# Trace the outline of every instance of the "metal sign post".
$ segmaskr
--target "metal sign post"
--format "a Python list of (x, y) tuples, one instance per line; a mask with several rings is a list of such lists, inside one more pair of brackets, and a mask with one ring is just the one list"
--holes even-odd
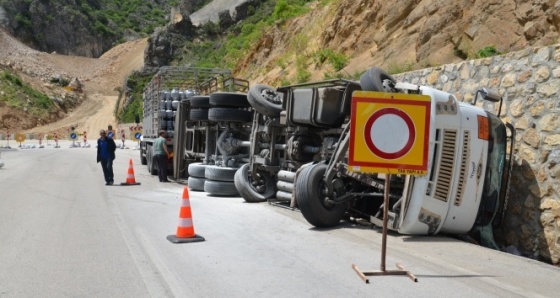
[(401, 264), (397, 263), (396, 266), (399, 270), (386, 270), (386, 253), (387, 239), (388, 227), (387, 229), (388, 221), (388, 213), (389, 199), (390, 181), (391, 175), (388, 173), (385, 182), (384, 196), (383, 215), (382, 245), (381, 252), (381, 260), (380, 271), (360, 271), (358, 267), (354, 264), (351, 266), (364, 282), (369, 283), (367, 276), (399, 275), (407, 275), (412, 281), (417, 282), (417, 278), (410, 272), (404, 269), (404, 268)]
[(348, 170), (353, 172), (370, 173), (385, 173), (383, 211), (383, 224), (380, 271), (360, 271), (356, 264), (351, 264), (354, 270), (364, 282), (369, 283), (367, 276), (398, 275), (405, 275), (417, 283), (417, 278), (400, 264), (396, 264), (398, 270), (386, 270), (386, 249), (387, 243), (389, 198), (391, 174), (412, 175), (423, 175), (427, 174), (428, 149), (430, 125), (431, 97), (424, 95), (387, 93), (383, 92), (355, 91), (352, 98), (352, 107), (350, 123), (350, 137)]
[(73, 132), (72, 131), (69, 135), (69, 137), (72, 141), (72, 143), (71, 147), (76, 147), (75, 141), (78, 137), (77, 133)]

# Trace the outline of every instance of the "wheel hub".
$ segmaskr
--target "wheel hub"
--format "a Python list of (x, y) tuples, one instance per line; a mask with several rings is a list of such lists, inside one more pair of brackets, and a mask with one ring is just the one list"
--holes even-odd
[(270, 102), (276, 104), (280, 104), (282, 103), (281, 98), (277, 93), (271, 90), (263, 90), (262, 93), (261, 93), (264, 98)]

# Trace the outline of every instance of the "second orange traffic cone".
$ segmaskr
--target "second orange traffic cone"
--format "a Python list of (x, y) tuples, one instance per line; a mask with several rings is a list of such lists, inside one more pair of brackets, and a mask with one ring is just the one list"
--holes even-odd
[(132, 159), (130, 159), (126, 182), (120, 184), (123, 185), (140, 185), (140, 183), (136, 183), (134, 173)]
[(176, 235), (170, 235), (166, 237), (170, 242), (177, 243), (199, 242), (206, 240), (201, 236), (195, 234), (194, 229), (194, 225), (192, 219), (192, 215), (189, 196), (188, 189), (185, 185), (183, 192), (183, 196), (181, 202), (181, 206), (179, 214), (179, 223), (177, 229)]

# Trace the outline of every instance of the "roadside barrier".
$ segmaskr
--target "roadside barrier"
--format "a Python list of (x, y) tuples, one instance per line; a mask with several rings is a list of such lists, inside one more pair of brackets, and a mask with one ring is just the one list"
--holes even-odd
[(167, 240), (173, 243), (184, 243), (206, 241), (202, 236), (195, 234), (190, 203), (188, 188), (187, 186), (184, 187), (179, 217), (179, 223), (177, 229), (176, 235), (171, 235), (167, 236)]
[(133, 167), (133, 163), (131, 158), (129, 161), (129, 165), (126, 182), (120, 184), (123, 185), (139, 185), (142, 183), (137, 183), (135, 180), (134, 172)]

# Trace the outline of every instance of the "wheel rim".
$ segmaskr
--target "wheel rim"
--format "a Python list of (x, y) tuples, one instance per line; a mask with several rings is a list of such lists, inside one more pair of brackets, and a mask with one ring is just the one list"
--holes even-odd
[(264, 201), (272, 197), (276, 194), (275, 182), (274, 178), (264, 171), (257, 169), (255, 173), (257, 177), (254, 179), (250, 171), (250, 164), (245, 164), (235, 173), (234, 181), (238, 190), (245, 200), (249, 202), (257, 202)]
[(329, 210), (336, 206), (336, 205), (330, 202), (329, 201), (328, 193), (328, 189), (324, 180), (321, 180), (319, 183), (318, 187), (319, 191), (318, 190), (319, 200), (320, 202), (323, 206), (324, 207)]
[(281, 98), (278, 93), (277, 93), (270, 89), (263, 89), (261, 92), (262, 97), (266, 99), (269, 102), (277, 105), (282, 104), (282, 102)]
[(266, 175), (262, 175), (262, 174), (258, 172), (254, 174), (259, 178), (258, 180), (254, 180), (251, 171), (248, 171), (247, 179), (249, 183), (249, 186), (256, 192), (264, 195), (267, 189), (267, 185), (269, 181), (270, 178), (266, 177)]

